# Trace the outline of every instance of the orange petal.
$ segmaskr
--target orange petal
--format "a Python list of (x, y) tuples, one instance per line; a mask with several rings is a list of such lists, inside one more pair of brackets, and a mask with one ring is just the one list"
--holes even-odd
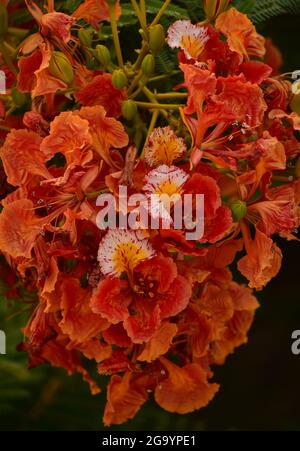
[(206, 406), (213, 398), (219, 388), (218, 384), (210, 384), (207, 380), (207, 374), (199, 364), (188, 364), (182, 368), (179, 367), (162, 356), (159, 361), (164, 365), (168, 372), (168, 377), (160, 383), (157, 386), (155, 390), (155, 400), (161, 407), (170, 412), (174, 412), (182, 414), (188, 413)]
[(62, 292), (61, 305), (63, 318), (59, 325), (62, 331), (71, 338), (70, 339), (76, 343), (82, 343), (96, 336), (101, 331), (108, 327), (108, 323), (101, 316), (94, 314), (91, 310), (89, 305), (91, 294), (90, 290), (81, 288), (80, 283), (77, 279), (71, 277), (63, 279), (61, 287)]
[(156, 359), (160, 356), (164, 354), (169, 350), (172, 340), (176, 334), (177, 330), (177, 326), (174, 324), (166, 322), (161, 325), (159, 329), (155, 332), (153, 336), (148, 343), (146, 343), (145, 347), (142, 353), (139, 355), (138, 360), (150, 362)]
[(257, 33), (255, 27), (246, 15), (240, 12), (235, 8), (230, 8), (229, 10), (219, 15), (216, 21), (216, 29), (226, 36), (228, 40), (228, 44), (231, 50), (243, 56), (249, 57), (248, 55), (254, 56), (262, 58), (265, 54), (265, 41), (263, 37)]
[(116, 375), (112, 376), (108, 386), (107, 397), (107, 403), (105, 409), (103, 421), (106, 426), (110, 426), (112, 424), (121, 424), (135, 416), (138, 411), (147, 399), (147, 394), (145, 390), (138, 390), (131, 381), (131, 374), (126, 372), (123, 377)]
[(76, 345), (76, 349), (83, 353), (83, 355), (87, 358), (91, 360), (95, 360), (97, 363), (109, 358), (112, 354), (112, 350), (111, 346), (108, 345), (100, 342), (100, 340), (96, 338), (84, 342), (79, 345)]
[(62, 342), (58, 339), (49, 341), (44, 347), (42, 351), (41, 356), (43, 358), (54, 366), (59, 367), (65, 368), (70, 376), (75, 373), (80, 373), (85, 381), (89, 384), (90, 388), (92, 394), (96, 394), (101, 391), (95, 382), (90, 376), (87, 370), (83, 367), (76, 351), (68, 351), (64, 342)]
[[(109, 15), (109, 11), (108, 2), (105, 0), (86, 0), (82, 2), (72, 15), (77, 19), (83, 19), (93, 27), (97, 30), (99, 30), (99, 22), (104, 21), (108, 21), (110, 16)], [(115, 14), (117, 19), (119, 18), (121, 13), (121, 9), (119, 0), (115, 4)]]
[(40, 145), (42, 140), (40, 136), (32, 131), (28, 131), (24, 129), (13, 130), (8, 134), (5, 142), (0, 151), (0, 156), (2, 160), (4, 168), (8, 178), (8, 182), (15, 186), (25, 185), (34, 175), (46, 178), (51, 178), (51, 175), (48, 171), (45, 165), (45, 157), (40, 150)]
[(5, 206), (5, 207), (0, 215), (0, 247), (1, 251), (9, 254), (14, 258), (21, 257), (30, 258), (32, 248), (39, 233), (42, 232), (43, 226), (39, 218), (35, 215), (33, 203), (30, 200), (24, 199), (22, 200), (17, 200)]
[(44, 139), (41, 145), (41, 149), (44, 154), (49, 159), (57, 153), (59, 152), (63, 153), (67, 160), (68, 165), (69, 164), (73, 163), (78, 164), (82, 163), (82, 158), (84, 163), (88, 162), (84, 158), (86, 153), (84, 148), (92, 143), (92, 139), (90, 134), (88, 121), (71, 112), (63, 112), (58, 115), (51, 124), (50, 135), (45, 138)]
[(252, 241), (247, 255), (238, 261), (238, 269), (249, 281), (249, 287), (261, 290), (271, 279), (277, 275), (281, 267), (282, 255), (281, 251), (275, 243), (263, 233), (256, 229), (255, 239)]

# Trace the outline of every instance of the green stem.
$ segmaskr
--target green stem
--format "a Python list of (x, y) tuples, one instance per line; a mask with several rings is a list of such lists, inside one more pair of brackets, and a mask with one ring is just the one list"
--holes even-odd
[(131, 3), (134, 10), (137, 16), (139, 21), (142, 28), (146, 33), (147, 30), (147, 24), (145, 20), (145, 18), (138, 5), (136, 1), (137, 0), (131, 0)]
[(164, 4), (162, 6), (158, 12), (156, 16), (152, 22), (151, 25), (152, 26), (156, 25), (160, 20), (162, 16), (167, 8), (171, 1), (172, 0), (165, 0)]
[(146, 42), (144, 42), (142, 47), (139, 53), (136, 61), (133, 67), (135, 71), (139, 70), (144, 58), (147, 54), (149, 49), (148, 43)]
[[(145, 95), (149, 100), (150, 102), (154, 103), (159, 104), (159, 103), (156, 99), (153, 93), (145, 86), (142, 89), (142, 90)], [(160, 112), (167, 121), (169, 116), (168, 114), (165, 110), (161, 108), (160, 111)]]
[(13, 74), (17, 75), (17, 71), (14, 65), (10, 54), (6, 47), (5, 43), (1, 38), (0, 41), (0, 51), (2, 55), (5, 62)]
[(147, 24), (146, 9), (145, 0), (140, 0), (140, 8), (145, 24)]
[(14, 27), (8, 27), (8, 31), (7, 31), (9, 35), (14, 36), (18, 38), (22, 39), (27, 35), (29, 31), (28, 30), (24, 30), (20, 28)]
[(134, 89), (137, 85), (141, 79), (143, 75), (142, 71), (139, 71), (134, 78), (127, 92), (128, 96), (132, 93)]
[(136, 98), (142, 91), (144, 87), (144, 85), (140, 84), (140, 85), (136, 91), (135, 91), (130, 95), (130, 99), (132, 100)]
[(109, 8), (110, 20), (112, 31), (114, 44), (118, 62), (119, 68), (120, 66), (123, 70), (124, 69), (124, 65), (123, 60), (120, 43), (119, 38), (115, 13), (115, 6), (109, 3)]
[(163, 74), (161, 75), (155, 76), (149, 79), (149, 82), (154, 82), (163, 80), (168, 79), (172, 76), (180, 73), (180, 71), (176, 70), (175, 71), (171, 71), (171, 72), (167, 74)]
[(169, 93), (161, 93), (155, 94), (155, 98), (160, 99), (164, 99), (181, 98), (186, 98), (188, 94), (186, 93), (181, 93), (171, 92)]
[(166, 110), (170, 109), (173, 110), (182, 107), (182, 105), (180, 104), (164, 104), (148, 102), (136, 101), (135, 104), (141, 108), (152, 109), (162, 109)]

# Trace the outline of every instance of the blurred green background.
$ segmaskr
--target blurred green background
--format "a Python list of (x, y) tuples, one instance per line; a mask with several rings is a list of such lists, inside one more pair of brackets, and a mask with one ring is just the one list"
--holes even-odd
[[(256, 319), (249, 335), (249, 343), (241, 347), (229, 358), (223, 367), (216, 367), (214, 381), (221, 383), (221, 388), (214, 400), (207, 408), (189, 415), (182, 416), (165, 412), (152, 402), (145, 405), (138, 414), (135, 419), (120, 427), (112, 427), (111, 430), (261, 430), (300, 430), (300, 356), (294, 356), (291, 352), (291, 335), (293, 331), (300, 328), (300, 305), (299, 244), (279, 241), (284, 253), (284, 263), (280, 274), (259, 296), (261, 307), (257, 312)], [(15, 308), (11, 302), (0, 299), (0, 328), (7, 333), (7, 356), (0, 355), (0, 430), (103, 430), (101, 419), (105, 400), (105, 392), (95, 397), (91, 396), (87, 386), (78, 376), (68, 377), (63, 370), (47, 367), (41, 367), (28, 371), (27, 367), (26, 354), (16, 352), (16, 346), (22, 339), (20, 328), (26, 323), (26, 314), (20, 314), (8, 320)], [(285, 57), (284, 71), (300, 70), (299, 46), (300, 42), (299, 33), (300, 16), (279, 16), (266, 23), (262, 31), (279, 46)]]

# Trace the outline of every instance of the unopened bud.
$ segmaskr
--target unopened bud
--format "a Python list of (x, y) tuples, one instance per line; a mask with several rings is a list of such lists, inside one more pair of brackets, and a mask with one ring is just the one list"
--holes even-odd
[(17, 90), (17, 88), (13, 88), (11, 94), (14, 103), (17, 107), (21, 107), (25, 104), (26, 98), (25, 94), (24, 94)]
[(5, 35), (7, 33), (8, 29), (8, 16), (7, 9), (2, 2), (1, 4), (0, 2), (0, 35), (1, 37)]
[(132, 120), (135, 116), (137, 113), (137, 107), (136, 103), (132, 100), (127, 100), (123, 102), (122, 107), (122, 114), (124, 118), (128, 120)]
[(78, 37), (82, 45), (87, 47), (91, 47), (92, 45), (92, 39), (91, 35), (89, 31), (83, 28), (81, 28), (78, 32)]
[(74, 73), (73, 68), (69, 60), (62, 52), (54, 51), (52, 55), (51, 59), (49, 63), (49, 70), (52, 75), (60, 79), (68, 85), (70, 85), (73, 81), (74, 77)]
[(228, 8), (229, 3), (231, 3), (231, 0), (203, 0), (203, 6), (206, 17), (209, 21), (214, 19)]
[(98, 45), (96, 46), (95, 55), (96, 57), (99, 62), (105, 67), (106, 67), (110, 64), (111, 60), (111, 57), (109, 49), (106, 46), (102, 45)]
[(237, 222), (244, 218), (246, 216), (247, 212), (247, 205), (244, 201), (240, 200), (236, 200), (230, 204), (230, 209), (231, 209), (234, 221)]
[(126, 75), (123, 70), (119, 69), (118, 69), (114, 71), (112, 75), (112, 83), (114, 87), (118, 89), (122, 89), (126, 87), (128, 83), (128, 80)]
[(163, 27), (160, 23), (150, 28), (149, 33), (149, 47), (151, 51), (155, 54), (157, 54), (165, 44), (165, 35)]
[(149, 77), (154, 74), (155, 68), (155, 60), (153, 55), (151, 54), (147, 54), (149, 55), (146, 55), (142, 63), (141, 68), (143, 73), (148, 77)]

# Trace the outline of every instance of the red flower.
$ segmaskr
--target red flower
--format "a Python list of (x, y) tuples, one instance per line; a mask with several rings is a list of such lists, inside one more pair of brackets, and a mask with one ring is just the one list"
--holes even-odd
[(99, 314), (104, 318), (105, 318), (113, 324), (116, 324), (128, 318), (129, 314), (128, 307), (132, 300), (132, 296), (129, 291), (127, 281), (115, 278), (113, 279), (107, 278), (100, 282), (94, 293), (90, 302), (91, 308), (93, 312)]
[(112, 116), (116, 117), (120, 115), (121, 109), (121, 105), (126, 96), (125, 91), (114, 88), (111, 81), (112, 77), (110, 74), (103, 74), (101, 75), (97, 75), (78, 92), (75, 95), (76, 98), (82, 105), (87, 106), (102, 105), (105, 109), (108, 116)]

